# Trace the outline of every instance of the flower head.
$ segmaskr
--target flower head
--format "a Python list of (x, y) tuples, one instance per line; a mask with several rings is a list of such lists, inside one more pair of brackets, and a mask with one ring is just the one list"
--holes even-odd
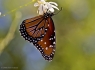
[(38, 0), (38, 2), (34, 4), (35, 7), (39, 7), (37, 12), (39, 15), (43, 15), (45, 13), (53, 13), (54, 11), (54, 9), (60, 10), (57, 8), (58, 4), (54, 2), (47, 2), (44, 0)]

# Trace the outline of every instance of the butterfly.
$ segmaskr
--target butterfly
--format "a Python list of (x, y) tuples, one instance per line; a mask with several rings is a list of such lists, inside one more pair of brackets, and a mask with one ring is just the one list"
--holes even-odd
[(33, 44), (40, 52), (45, 59), (46, 60), (50, 61), (51, 60), (53, 59), (56, 47), (55, 48), (56, 43), (55, 28), (54, 23), (52, 19), (52, 16), (55, 14), (51, 13), (44, 13), (44, 15), (40, 15), (32, 18), (26, 19), (24, 20), (20, 26), (20, 29), (19, 30), (21, 34), (22, 37), (23, 35), (23, 38), (31, 43), (33, 43)]

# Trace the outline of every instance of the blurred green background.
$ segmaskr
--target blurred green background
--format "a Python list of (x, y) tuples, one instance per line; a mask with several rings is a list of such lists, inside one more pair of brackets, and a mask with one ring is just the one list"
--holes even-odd
[[(37, 8), (34, 7), (34, 3), (37, 1), (27, 0), (0, 0), (0, 11), (2, 14), (0, 17), (0, 70), (95, 70), (95, 0), (46, 0), (49, 1), (53, 1), (57, 3), (58, 3), (59, 6), (57, 7), (61, 8), (62, 6), (63, 10), (61, 12), (56, 15), (52, 17), (54, 21), (56, 29), (56, 39), (57, 39), (55, 56), (52, 62), (45, 61), (38, 50), (30, 43), (24, 40), (20, 35), (19, 30), (19, 26), (22, 22), (25, 19), (36, 16), (38, 15), (36, 11), (37, 11)], [(57, 12), (56, 10), (55, 12)]]

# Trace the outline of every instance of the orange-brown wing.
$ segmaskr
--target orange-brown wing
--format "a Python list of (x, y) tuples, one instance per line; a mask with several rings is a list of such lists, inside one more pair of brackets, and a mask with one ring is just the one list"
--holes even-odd
[(22, 36), (26, 39), (24, 40), (28, 40), (30, 42), (34, 42), (35, 43), (40, 40), (42, 39), (40, 38), (44, 38), (42, 37), (46, 34), (48, 22), (47, 24), (45, 20), (44, 21), (44, 16), (39, 15), (41, 16), (36, 16), (36, 17), (24, 20), (20, 26), (21, 37)]
[(55, 42), (56, 44), (55, 37), (55, 29), (53, 21), (51, 17), (49, 17), (46, 19), (46, 23), (50, 24), (48, 25), (48, 29), (45, 35), (41, 40), (36, 43), (33, 43), (36, 47), (41, 53), (42, 55), (45, 59), (46, 60), (50, 61), (51, 60), (53, 59), (55, 51)]

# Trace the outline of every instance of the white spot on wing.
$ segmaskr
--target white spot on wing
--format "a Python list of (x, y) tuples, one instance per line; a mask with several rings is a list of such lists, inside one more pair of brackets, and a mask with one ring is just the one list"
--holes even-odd
[(41, 42), (43, 41), (42, 39)]
[(40, 51), (40, 48), (39, 49)]
[(55, 44), (55, 42), (52, 43)]
[(48, 47), (44, 48), (47, 50), (48, 50)]
[(51, 38), (48, 39), (51, 40)]
[(51, 44), (49, 47), (53, 47)]
[(44, 36), (43, 34), (42, 36)]
[(54, 54), (54, 52), (51, 53)]
[(39, 29), (42, 30), (42, 29), (43, 28)]
[(46, 42), (43, 43), (46, 44)]
[(54, 39), (52, 38), (51, 38), (52, 40)]
[(55, 51), (55, 49), (52, 50)]
[(54, 38), (55, 40), (55, 35)]
[(46, 28), (45, 30), (47, 30)]
[(48, 25), (49, 27), (49, 24)]

